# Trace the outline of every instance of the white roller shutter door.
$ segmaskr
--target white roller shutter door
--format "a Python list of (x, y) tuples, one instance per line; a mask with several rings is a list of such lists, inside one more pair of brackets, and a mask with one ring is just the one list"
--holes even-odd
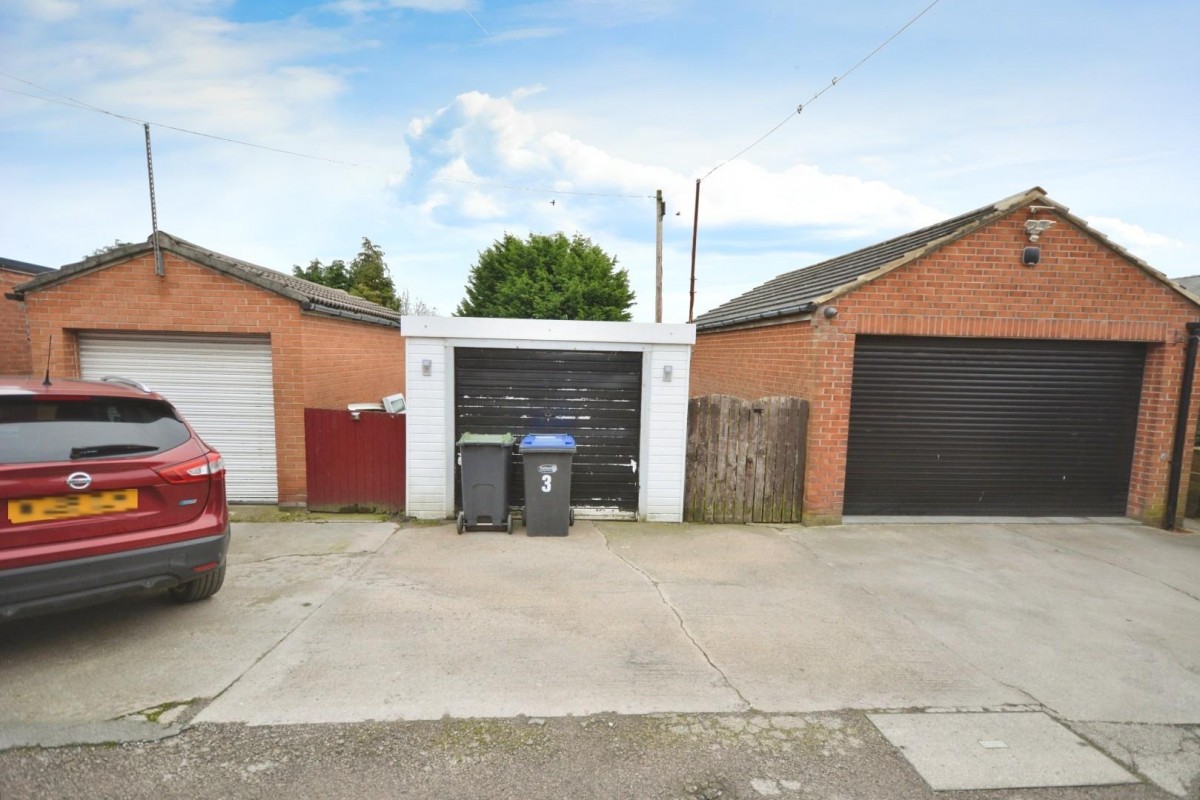
[(95, 380), (107, 375), (118, 375), (139, 381), (172, 401), (205, 441), (222, 453), (227, 467), (228, 493), (230, 501), (277, 503), (276, 459), (271, 345), (268, 337), (255, 337), (87, 332), (79, 335), (81, 377)]

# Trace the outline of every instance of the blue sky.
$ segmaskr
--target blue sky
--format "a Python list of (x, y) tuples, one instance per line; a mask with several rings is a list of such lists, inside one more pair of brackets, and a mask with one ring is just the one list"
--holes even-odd
[[(476, 255), (505, 233), (580, 232), (617, 257), (638, 296), (635, 320), (653, 321), (654, 300), (654, 190), (665, 192), (665, 322), (686, 321), (694, 182), (761, 136), (912, 19), (930, 0), (723, 3), (680, 0), (563, 0), (519, 3), (484, 0), (335, 0), (328, 2), (197, 0), (5, 0), (0, 18), (0, 255), (55, 267), (115, 240), (144, 240), (151, 231), (141, 126), (71, 105), (64, 96), (129, 117), (319, 157), (303, 158), (152, 127), (160, 228), (210, 249), (284, 271), (314, 259), (352, 258), (365, 235), (384, 248), (396, 285), (446, 314), (453, 312)], [(703, 312), (778, 274), (1007, 197), (1036, 185), (1170, 277), (1200, 273), (1198, 115), (1200, 104), (1200, 6), (1194, 2), (1071, 0), (1034, 4), (941, 0), (903, 34), (753, 149), (703, 180), (695, 312)]]

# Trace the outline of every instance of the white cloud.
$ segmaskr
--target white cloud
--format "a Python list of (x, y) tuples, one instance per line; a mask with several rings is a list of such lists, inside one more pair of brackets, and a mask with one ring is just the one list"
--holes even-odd
[(418, 10), (432, 12), (442, 12), (470, 10), (475, 7), (475, 3), (464, 0), (384, 0), (384, 4), (389, 8)]
[(463, 214), (469, 219), (480, 220), (498, 219), (504, 215), (504, 210), (495, 200), (482, 192), (477, 190), (468, 192), (462, 203)]
[(1165, 248), (1181, 248), (1187, 245), (1182, 241), (1148, 231), (1142, 226), (1111, 217), (1089, 217), (1085, 219), (1088, 225), (1135, 253), (1140, 249)]
[(7, 71), (30, 77), (54, 92), (69, 95), (113, 112), (238, 138), (292, 130), (331, 111), (331, 104), (345, 96), (347, 70), (328, 64), (335, 55), (360, 47), (341, 31), (314, 27), (292, 19), (240, 24), (215, 15), (226, 3), (174, 0), (141, 7), (130, 13), (112, 11), (107, 2), (83, 7), (67, 25), (49, 26), (21, 19), (9, 34), (20, 37), (21, 48), (10, 47)]
[[(354, 255), (361, 235), (379, 236), (393, 208), (391, 184), (401, 184), (409, 163), (400, 125), (377, 113), (368, 125), (339, 107), (347, 92), (346, 70), (326, 65), (335, 53), (356, 49), (356, 41), (342, 31), (317, 29), (293, 20), (239, 23), (211, 16), (229, 5), (221, 0), (181, 0), (141, 5), (134, 14), (112, 13), (113, 0), (84, 6), (66, 31), (24, 21), (27, 47), (12, 51), (12, 72), (33, 77), (49, 88), (111, 110), (157, 122), (319, 157), (307, 160), (155, 127), (153, 134), (160, 223), (163, 229), (231, 255), (285, 270), (293, 263)], [(22, 172), (24, 210), (14, 199), (0, 205), (0, 237), (35, 263), (64, 264), (115, 238), (142, 241), (149, 232), (144, 151), (137, 128), (92, 113), (21, 100), (26, 129), (46, 128), (45, 144), (57, 169), (44, 154), (37, 172)], [(23, 163), (21, 152), (0, 155), (0, 172)], [(48, 237), (44, 231), (70, 218), (69, 236)], [(323, 159), (370, 165), (378, 169), (358, 169), (327, 163)]]
[(523, 10), (529, 17), (538, 18), (571, 20), (584, 24), (612, 27), (648, 21), (671, 15), (682, 7), (681, 0), (553, 0), (553, 2), (528, 3)]
[(70, 0), (25, 0), (21, 4), (29, 15), (35, 18), (49, 22), (62, 22), (75, 16), (79, 11), (79, 4)]
[[(430, 227), (426, 235), (489, 241), (504, 232), (581, 232), (619, 259), (639, 297), (634, 319), (653, 319), (654, 232), (652, 195), (661, 186), (669, 204), (663, 241), (666, 278), (665, 318), (669, 321), (685, 320), (695, 177), (610, 152), (566, 132), (571, 119), (523, 111), (519, 91), (503, 98), (476, 91), (463, 94), (431, 116), (408, 125), (415, 167), (413, 176), (396, 194), (406, 198)], [(849, 249), (844, 239), (858, 237), (875, 240), (940, 220), (947, 216), (888, 183), (829, 173), (804, 163), (773, 171), (747, 161), (735, 161), (723, 167), (704, 182), (701, 201), (696, 313), (703, 312), (771, 278)], [(441, 307), (454, 305), (444, 297), (435, 297)], [(551, 188), (563, 194), (538, 191)]]
[(818, 226), (852, 232), (856, 235), (888, 230), (916, 228), (944, 219), (946, 215), (922, 203), (916, 198), (881, 181), (867, 181), (848, 175), (827, 174), (815, 166), (800, 164), (774, 173), (747, 161), (737, 161), (726, 166), (702, 185), (702, 214), (717, 224), (753, 224), (787, 226)]
[(494, 45), (522, 41), (551, 38), (565, 34), (568, 30), (562, 27), (550, 26), (530, 26), (532, 27), (517, 28), (490, 34), (486, 40), (488, 44)]
[(515, 102), (518, 102), (542, 93), (546, 90), (542, 84), (520, 87), (509, 93), (509, 98)]
[[(418, 157), (450, 164), (459, 161), (470, 164), (474, 180), (534, 187), (554, 187), (558, 191), (648, 197), (662, 187), (672, 209), (692, 207), (695, 178), (672, 170), (617, 156), (560, 130), (545, 129), (538, 116), (518, 109), (519, 94), (497, 98), (482, 92), (468, 92), (437, 113), (433, 119), (414, 121), (409, 128)], [(823, 227), (832, 235), (866, 235), (910, 229), (940, 220), (947, 216), (898, 189), (880, 181), (866, 181), (853, 176), (832, 174), (802, 163), (775, 172), (744, 160), (731, 162), (707, 179), (702, 187), (701, 225), (723, 227), (736, 226)]]
[(462, 0), (337, 0), (322, 6), (326, 10), (351, 16), (359, 17), (374, 11), (386, 9), (395, 9), (431, 12), (441, 12), (464, 11), (473, 8), (476, 4)]

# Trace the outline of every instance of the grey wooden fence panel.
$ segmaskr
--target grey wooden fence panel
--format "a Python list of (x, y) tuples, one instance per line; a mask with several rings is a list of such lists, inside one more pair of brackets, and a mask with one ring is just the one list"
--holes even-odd
[(794, 397), (770, 397), (749, 401), (726, 395), (711, 395), (692, 399), (689, 403), (684, 518), (688, 521), (740, 523), (751, 522), (791, 523), (801, 520), (808, 411), (808, 401)]

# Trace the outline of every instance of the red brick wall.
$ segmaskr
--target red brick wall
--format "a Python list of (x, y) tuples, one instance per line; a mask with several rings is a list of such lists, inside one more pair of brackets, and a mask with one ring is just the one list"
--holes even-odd
[(398, 328), (351, 321), (306, 313), (303, 317), (303, 356), (306, 381), (305, 406), (311, 408), (344, 408), (346, 404), (354, 402), (379, 402), (384, 396), (405, 391), (405, 355), (404, 340)]
[[(404, 391), (405, 355), (404, 341), (398, 327), (388, 327), (313, 314), (304, 314), (302, 327), (303, 339), (303, 373), (305, 377), (305, 408), (343, 409), (352, 402), (377, 402), (387, 395)], [(299, 448), (305, 450), (302, 439)]]
[[(279, 503), (291, 505), (305, 503), (304, 409), (306, 405), (335, 407), (353, 401), (376, 399), (403, 388), (403, 342), (397, 329), (303, 313), (296, 302), (190, 262), (171, 253), (164, 253), (165, 277), (156, 277), (152, 253), (28, 294), (27, 303), (34, 352), (45, 352), (49, 336), (53, 334), (52, 374), (79, 376), (77, 333), (84, 329), (184, 333), (269, 334), (273, 365)], [(394, 353), (394, 367), (386, 357)]]
[[(791, 391), (811, 401), (804, 518), (813, 523), (837, 522), (842, 512), (855, 335), (866, 334), (1117, 340), (1149, 343), (1127, 514), (1152, 524), (1162, 523), (1187, 321), (1200, 320), (1200, 309), (1084, 232), (1062, 220), (1041, 237), (1042, 262), (1031, 268), (1021, 264), (1021, 251), (1028, 243), (1022, 227), (1029, 214), (1023, 209), (829, 303), (840, 312), (832, 321), (817, 312), (811, 322), (776, 327), (796, 329), (796, 367), (808, 370), (808, 379), (797, 378)], [(755, 346), (772, 328), (698, 335), (692, 371), (694, 394), (722, 391), (748, 397), (787, 378), (785, 359)], [(778, 377), (760, 380), (750, 377), (758, 371)], [(737, 357), (722, 353), (728, 347)]]
[[(32, 369), (32, 363), (25, 307), (24, 303), (8, 300), (0, 296), (0, 375), (29, 375)], [(0, 295), (11, 292), (14, 286), (30, 280), (33, 276), (0, 268)]]
[(765, 327), (698, 335), (692, 357), (689, 390), (692, 396), (715, 394), (729, 394), (749, 399), (777, 395), (799, 395), (810, 399), (815, 370), (810, 362), (812, 350), (812, 329), (805, 323), (792, 323)]

